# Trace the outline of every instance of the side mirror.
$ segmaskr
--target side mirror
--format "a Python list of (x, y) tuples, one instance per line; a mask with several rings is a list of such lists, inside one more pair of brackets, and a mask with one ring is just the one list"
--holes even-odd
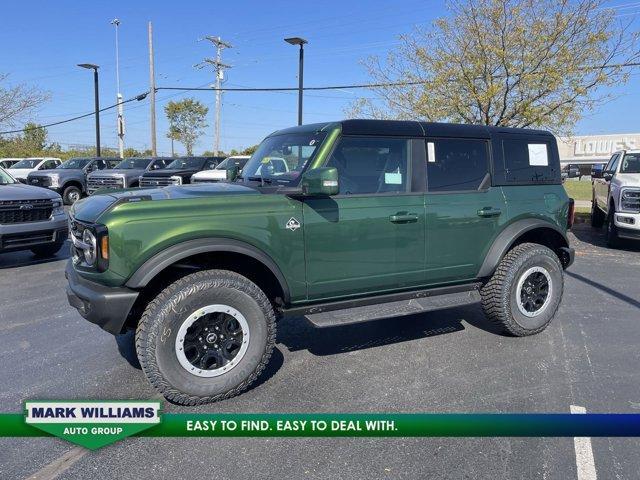
[(338, 170), (334, 167), (325, 167), (309, 170), (304, 174), (301, 183), (302, 192), (306, 196), (328, 196), (337, 195), (339, 191)]
[(613, 173), (609, 172), (604, 172), (602, 175), (602, 179), (603, 177), (606, 181), (610, 181), (613, 177)]
[(234, 165), (235, 166), (231, 166), (226, 169), (226, 180), (230, 182), (234, 181), (238, 176), (239, 171), (238, 167)]

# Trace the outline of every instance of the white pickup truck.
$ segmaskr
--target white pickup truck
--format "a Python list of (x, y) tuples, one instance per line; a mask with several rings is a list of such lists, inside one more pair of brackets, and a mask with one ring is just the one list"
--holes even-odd
[(616, 247), (619, 243), (619, 239), (625, 239), (640, 240), (640, 150), (622, 150), (614, 153), (602, 171), (594, 171), (592, 175), (592, 199), (591, 222), (593, 226), (598, 228), (606, 223), (606, 234), (607, 244), (611, 247)]

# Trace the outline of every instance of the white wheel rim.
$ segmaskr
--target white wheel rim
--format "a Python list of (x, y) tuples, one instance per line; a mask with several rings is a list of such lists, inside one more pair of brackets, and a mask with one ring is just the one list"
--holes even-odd
[[(221, 304), (213, 304), (200, 308), (194, 312), (183, 322), (178, 331), (175, 342), (175, 350), (176, 356), (181, 366), (187, 371), (195, 376), (208, 378), (223, 375), (227, 373), (240, 363), (248, 348), (250, 334), (248, 324), (244, 316), (236, 309), (230, 306)], [(185, 352), (185, 337), (189, 328), (202, 317), (212, 313), (223, 313), (232, 317), (237, 321), (241, 328), (242, 332), (242, 341), (239, 351), (229, 362), (218, 368), (208, 369), (204, 369), (197, 366), (190, 362)]]
[[(516, 298), (518, 309), (521, 313), (527, 317), (532, 318), (537, 316), (544, 312), (551, 300), (553, 292), (553, 286), (550, 273), (545, 268), (538, 266), (534, 267), (531, 267), (522, 274), (519, 280), (516, 291)], [(542, 273), (546, 279), (548, 286), (548, 291), (543, 304), (535, 311), (530, 311), (526, 309), (523, 301), (522, 300), (522, 295), (525, 282), (534, 273)]]

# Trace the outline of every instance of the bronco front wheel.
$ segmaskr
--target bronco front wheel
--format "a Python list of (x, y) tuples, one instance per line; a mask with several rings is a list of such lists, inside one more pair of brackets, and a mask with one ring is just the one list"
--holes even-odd
[(237, 395), (254, 382), (268, 362), (275, 342), (275, 315), (271, 304), (260, 288), (246, 278), (236, 273), (223, 270), (208, 270), (185, 276), (162, 291), (147, 307), (139, 323), (136, 334), (136, 349), (142, 368), (151, 384), (169, 400), (179, 404), (192, 405), (213, 402)]

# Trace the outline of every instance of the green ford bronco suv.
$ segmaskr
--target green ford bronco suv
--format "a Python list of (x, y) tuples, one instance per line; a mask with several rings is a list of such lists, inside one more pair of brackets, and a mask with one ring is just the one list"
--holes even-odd
[(574, 252), (565, 236), (573, 218), (573, 203), (563, 190), (556, 140), (545, 131), (403, 121), (348, 120), (290, 128), (268, 135), (239, 175), (231, 168), (224, 183), (113, 191), (77, 202), (69, 213), (73, 255), (66, 269), (68, 301), (88, 320), (115, 335), (134, 330), (137, 357), (150, 383), (172, 402), (193, 405), (228, 398), (241, 392), (254, 382), (269, 360), (276, 338), (276, 320), (283, 315), (306, 316), (320, 327), (389, 317), (480, 300), (487, 317), (512, 335), (521, 336), (542, 332), (556, 314), (563, 292), (563, 270), (573, 263)]

